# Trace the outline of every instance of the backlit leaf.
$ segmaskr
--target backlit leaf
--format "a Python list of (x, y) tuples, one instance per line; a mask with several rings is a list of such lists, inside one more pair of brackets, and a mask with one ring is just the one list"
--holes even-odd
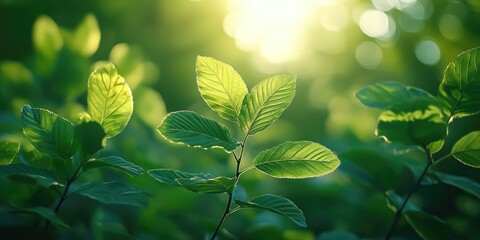
[(100, 41), (101, 35), (99, 27), (96, 19), (93, 14), (87, 14), (83, 19), (79, 26), (75, 30), (73, 33), (71, 41), (72, 41), (72, 46), (73, 50), (87, 57), (93, 55), (97, 51)]
[(210, 108), (219, 114), (224, 119), (232, 121), (236, 121), (241, 109), (243, 100), (248, 91), (247, 87), (239, 74), (229, 65), (209, 57), (198, 56), (196, 63), (197, 84), (200, 92), (203, 98)]
[(92, 182), (81, 186), (76, 190), (71, 193), (73, 194), (77, 194), (96, 200), (105, 204), (110, 204), (127, 205), (141, 207), (147, 205), (147, 198), (148, 194), (141, 189), (130, 186), (120, 182)]
[(277, 75), (264, 80), (259, 83), (245, 96), (239, 117), (240, 128), (248, 135), (252, 135), (263, 130), (272, 124), (276, 120), (279, 118), (282, 113), (290, 104), (295, 94), (296, 80), (296, 76)]
[(86, 171), (90, 169), (102, 167), (109, 167), (121, 170), (131, 176), (138, 176), (142, 174), (143, 174), (144, 170), (140, 167), (122, 158), (113, 156), (108, 156), (90, 160), (83, 165), (83, 170)]
[(273, 177), (280, 178), (301, 178), (316, 177), (328, 174), (335, 170), (340, 164), (340, 162), (336, 155), (329, 149), (317, 143), (306, 141), (302, 141), (298, 142), (287, 142), (262, 152), (255, 157), (254, 166), (261, 171)]
[(61, 49), (63, 45), (63, 40), (58, 26), (49, 16), (43, 15), (36, 19), (35, 23), (34, 23), (32, 36), (34, 49), (39, 53), (48, 58), (50, 58), (54, 55)]
[(115, 136), (123, 130), (127, 124), (133, 112), (133, 100), (131, 91), (128, 85), (125, 81), (123, 77), (119, 75), (114, 65), (112, 64), (107, 64), (96, 69), (90, 76), (88, 83), (88, 93), (87, 97), (88, 107), (88, 112), (92, 120), (98, 122), (102, 126), (106, 133), (108, 138)]
[(464, 136), (456, 142), (452, 149), (451, 154), (459, 161), (466, 165), (471, 167), (480, 168), (480, 131), (474, 131)]
[(20, 144), (16, 142), (13, 142), (4, 140), (0, 140), (0, 165), (3, 165), (10, 164), (15, 157), (20, 148)]
[(182, 143), (194, 147), (208, 148), (221, 147), (228, 151), (234, 150), (238, 145), (234, 139), (231, 136), (227, 128), (212, 120), (203, 117), (195, 112), (189, 111), (180, 111), (176, 112), (172, 112), (165, 117), (161, 125), (157, 129), (165, 138), (170, 140), (175, 143)]

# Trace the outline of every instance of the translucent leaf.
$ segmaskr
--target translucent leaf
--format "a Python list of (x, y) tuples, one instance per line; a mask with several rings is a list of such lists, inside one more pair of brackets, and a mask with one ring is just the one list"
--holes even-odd
[(52, 112), (44, 109), (30, 107), (29, 105), (24, 105), (21, 115), (21, 120), (24, 134), (25, 134), (29, 141), (38, 151), (51, 157), (52, 158), (69, 159), (74, 153), (73, 141), (74, 137), (74, 127), (72, 123)]
[(86, 160), (99, 151), (105, 147), (104, 143), (104, 139), (106, 135), (105, 132), (99, 123), (91, 121), (93, 122), (84, 122), (74, 127), (76, 145), (78, 150), (82, 156), (82, 160)]
[(448, 174), (437, 172), (435, 172), (434, 175), (437, 176), (438, 180), (446, 184), (453, 186), (473, 195), (474, 196), (480, 199), (480, 183), (474, 181), (470, 179), (465, 177)]
[(46, 57), (50, 58), (54, 55), (61, 49), (63, 45), (63, 41), (58, 25), (49, 17), (45, 15), (41, 15), (43, 16), (38, 17), (35, 22), (33, 26), (33, 31), (32, 36), (34, 49), (39, 53)]
[(232, 138), (227, 128), (212, 120), (203, 117), (195, 112), (189, 111), (179, 111), (177, 112), (173, 112), (169, 114), (163, 119), (162, 123), (157, 129), (161, 135), (175, 143), (182, 143), (193, 147), (210, 148), (219, 147), (223, 148), (227, 151), (233, 151), (238, 145), (235, 139)]
[(110, 53), (110, 59), (117, 67), (122, 76), (125, 78), (132, 90), (136, 89), (139, 84), (142, 83), (146, 76), (146, 68), (147, 66), (144, 61), (144, 57), (141, 48), (124, 43), (120, 43), (115, 45), (112, 49)]
[(144, 87), (138, 87), (134, 92), (135, 110), (134, 114), (136, 115), (151, 128), (155, 128), (160, 125), (162, 120), (167, 113), (165, 103), (161, 95), (154, 90), (150, 88)]
[(302, 210), (297, 207), (292, 201), (286, 198), (269, 194), (267, 194), (258, 197), (248, 202), (237, 200), (234, 202), (243, 208), (254, 208), (266, 210), (286, 217), (288, 218), (298, 225), (302, 227), (307, 227), (307, 225)]
[(96, 69), (91, 75), (88, 81), (88, 94), (87, 98), (88, 106), (88, 112), (92, 120), (98, 122), (102, 126), (106, 133), (108, 138), (115, 136), (123, 130), (127, 124), (133, 112), (133, 100), (131, 91), (128, 85), (125, 81), (123, 77), (118, 74), (114, 64), (107, 64)]
[(150, 169), (152, 170), (148, 170), (149, 175), (153, 177), (155, 179), (165, 184), (170, 185), (177, 186), (181, 186), (177, 179), (186, 179), (198, 177), (206, 179), (209, 178), (209, 174), (197, 173), (191, 173), (173, 169)]
[(41, 186), (48, 188), (52, 186), (60, 186), (63, 184), (58, 183), (55, 176), (51, 171), (44, 169), (34, 167), (24, 164), (10, 164), (8, 165), (0, 165), (0, 177), (8, 177), (12, 180), (18, 182), (30, 184), (38, 184)]
[(453, 118), (457, 118), (480, 113), (480, 48), (475, 48), (462, 53), (451, 62), (447, 67), (445, 71), (444, 76), (439, 88), (439, 92), (440, 98), (446, 107), (449, 115)]
[(280, 178), (303, 178), (323, 176), (335, 170), (340, 164), (340, 162), (336, 155), (329, 149), (317, 143), (306, 141), (300, 141), (298, 142), (287, 142), (262, 152), (255, 157), (254, 166), (261, 171), (273, 177)]
[(23, 213), (34, 214), (43, 218), (51, 222), (52, 224), (66, 228), (71, 228), (66, 224), (57, 216), (53, 210), (48, 208), (42, 207), (30, 207), (28, 208), (15, 208), (14, 207), (13, 212), (18, 213)]
[(15, 157), (20, 148), (20, 144), (16, 142), (13, 142), (5, 140), (0, 140), (0, 165), (3, 165), (10, 164)]
[(229, 65), (209, 57), (198, 56), (196, 63), (197, 84), (200, 92), (203, 98), (210, 108), (219, 114), (224, 119), (236, 122), (241, 109), (243, 100), (248, 91), (247, 87), (239, 74)]
[(410, 211), (405, 213), (405, 217), (407, 221), (412, 227), (423, 239), (428, 240), (433, 240), (452, 239), (452, 233), (449, 226), (443, 221), (437, 217), (428, 214), (424, 212), (418, 211)]
[(278, 75), (269, 78), (259, 83), (252, 89), (250, 93), (245, 96), (239, 118), (240, 128), (247, 134), (252, 135), (263, 130), (272, 124), (276, 120), (279, 118), (282, 113), (290, 104), (295, 94), (296, 80), (295, 76)]
[(235, 182), (234, 178), (230, 178), (221, 176), (214, 178), (208, 179), (200, 177), (184, 178), (177, 178), (176, 181), (183, 187), (191, 191), (202, 194), (225, 193), (231, 194), (234, 188)]
[(147, 205), (147, 198), (148, 194), (144, 191), (138, 188), (133, 187), (119, 182), (92, 182), (81, 186), (76, 190), (71, 193), (73, 194), (77, 194), (96, 200), (105, 204), (110, 204), (127, 205), (141, 207)]
[(90, 169), (102, 167), (110, 167), (124, 171), (126, 173), (131, 176), (138, 176), (142, 174), (143, 174), (144, 170), (140, 167), (122, 158), (113, 156), (108, 156), (90, 160), (83, 165), (83, 170), (86, 171)]
[(474, 131), (464, 136), (456, 142), (451, 151), (451, 153), (457, 160), (466, 165), (471, 167), (480, 168), (480, 131)]
[(88, 57), (94, 54), (97, 50), (100, 43), (101, 33), (96, 19), (93, 14), (87, 14), (83, 19), (79, 26), (76, 29), (73, 34), (72, 41), (72, 46), (73, 50), (83, 55)]
[(380, 116), (377, 124), (376, 135), (384, 138), (389, 142), (397, 142), (406, 145), (413, 145), (426, 146), (431, 143), (445, 138), (447, 131), (447, 125), (441, 108), (437, 105), (435, 101), (428, 99), (415, 99), (410, 101), (397, 104), (383, 112)]
[(408, 101), (417, 98), (433, 98), (433, 96), (427, 92), (419, 88), (414, 87), (410, 86), (406, 86), (398, 82), (386, 82), (384, 83), (378, 83), (371, 85), (365, 87), (359, 90), (355, 94), (356, 98), (364, 105), (368, 107), (379, 108), (383, 109), (388, 108), (400, 102)]

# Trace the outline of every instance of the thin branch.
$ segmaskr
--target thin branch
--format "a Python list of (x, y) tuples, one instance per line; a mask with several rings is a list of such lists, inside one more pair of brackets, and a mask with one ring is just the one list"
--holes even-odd
[(434, 166), (438, 164), (442, 161), (446, 159), (447, 159), (453, 155), (450, 153), (446, 155), (433, 162), (433, 166)]

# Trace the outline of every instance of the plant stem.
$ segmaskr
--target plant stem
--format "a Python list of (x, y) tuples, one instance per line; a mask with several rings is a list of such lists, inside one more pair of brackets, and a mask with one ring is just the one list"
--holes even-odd
[(442, 161), (452, 156), (452, 154), (450, 153), (440, 158), (434, 162), (433, 161), (433, 166), (436, 165)]
[(214, 240), (217, 235), (219, 232), (227, 215), (231, 212), (231, 206), (233, 198), (233, 192), (235, 189), (240, 177), (241, 171), (240, 172), (240, 167), (241, 161), (243, 157), (243, 154), (248, 135), (246, 135), (243, 140), (242, 144), (241, 145), (241, 151), (239, 156), (237, 157), (235, 153), (233, 151), (232, 153), (235, 158), (236, 162), (236, 170), (234, 182), (234, 187), (232, 192), (228, 194), (228, 198), (223, 215), (222, 216), (218, 223), (216, 228), (211, 238), (209, 239)]
[(409, 200), (412, 195), (418, 188), (426, 175), (426, 174), (433, 163), (433, 160), (431, 155), (429, 151), (425, 148), (424, 149), (428, 157), (427, 164), (424, 169), (417, 181), (407, 195), (399, 209), (398, 208), (395, 214), (394, 219), (394, 220), (385, 238), (385, 240), (389, 240), (393, 235), (397, 225), (402, 215), (402, 213)]

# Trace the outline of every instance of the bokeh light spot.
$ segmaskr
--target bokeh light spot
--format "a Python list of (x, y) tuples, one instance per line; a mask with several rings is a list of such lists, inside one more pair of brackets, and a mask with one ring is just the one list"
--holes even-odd
[(356, 59), (360, 66), (366, 69), (373, 69), (377, 67), (378, 67), (382, 60), (383, 55), (382, 52), (381, 48), (375, 43), (373, 42), (368, 41), (361, 43), (357, 48), (355, 54)]
[(439, 23), (439, 29), (442, 35), (446, 38), (450, 40), (454, 40), (459, 39), (462, 37), (463, 33), (463, 26), (461, 21), (457, 16), (449, 14), (445, 14), (440, 18)]
[(438, 46), (434, 41), (430, 40), (423, 40), (416, 45), (415, 50), (415, 54), (417, 59), (421, 62), (427, 65), (434, 65), (438, 63), (440, 59), (441, 55), (441, 54), (440, 50)]
[(362, 13), (359, 21), (359, 25), (362, 31), (368, 36), (375, 38), (391, 38), (395, 32), (395, 28), (393, 19), (383, 12), (378, 10), (367, 10)]

